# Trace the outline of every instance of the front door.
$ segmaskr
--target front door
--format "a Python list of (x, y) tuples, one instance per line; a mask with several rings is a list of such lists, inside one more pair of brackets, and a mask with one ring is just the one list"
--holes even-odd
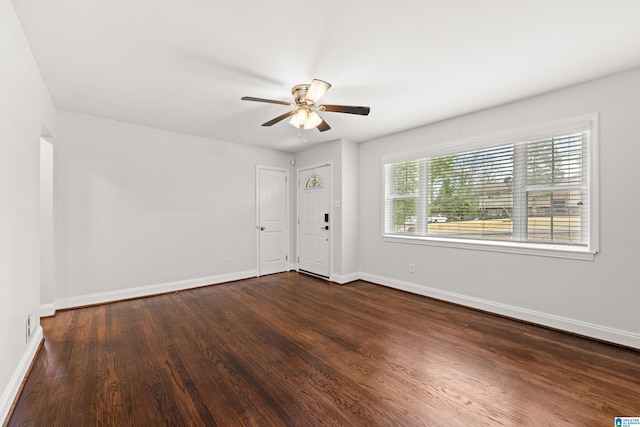
[(288, 224), (287, 217), (288, 195), (287, 187), (288, 175), (287, 171), (283, 170), (258, 167), (258, 241), (259, 263), (259, 275), (272, 274), (289, 270), (288, 265)]
[(330, 278), (330, 234), (331, 212), (330, 208), (331, 188), (331, 165), (299, 170), (298, 193), (299, 233), (298, 266), (300, 271), (326, 278)]

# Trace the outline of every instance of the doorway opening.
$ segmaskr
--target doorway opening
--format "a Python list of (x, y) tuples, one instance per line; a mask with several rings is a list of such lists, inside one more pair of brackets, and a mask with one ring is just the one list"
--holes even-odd
[(39, 225), (40, 243), (40, 316), (49, 316), (55, 314), (54, 259), (54, 146), (50, 139), (42, 137), (40, 141), (40, 217)]

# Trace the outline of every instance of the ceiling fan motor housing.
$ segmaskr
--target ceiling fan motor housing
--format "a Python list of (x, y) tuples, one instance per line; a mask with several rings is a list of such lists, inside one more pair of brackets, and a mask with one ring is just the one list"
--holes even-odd
[(310, 101), (304, 100), (310, 87), (310, 84), (300, 84), (293, 87), (291, 91), (297, 105), (308, 105)]

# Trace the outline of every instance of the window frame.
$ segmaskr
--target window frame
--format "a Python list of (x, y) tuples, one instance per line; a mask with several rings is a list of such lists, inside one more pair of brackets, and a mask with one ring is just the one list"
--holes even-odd
[[(599, 179), (598, 158), (599, 133), (598, 128), (598, 113), (586, 115), (463, 140), (438, 144), (405, 152), (383, 155), (381, 160), (381, 236), (384, 242), (438, 246), (463, 249), (534, 255), (585, 260), (593, 260), (599, 251), (599, 206), (598, 183)], [(590, 130), (587, 157), (588, 209), (584, 219), (588, 225), (588, 233), (586, 245), (582, 246), (567, 244), (513, 241), (506, 241), (483, 239), (467, 239), (429, 235), (418, 235), (411, 233), (387, 233), (385, 224), (388, 220), (386, 165), (459, 153), (466, 151), (485, 149), (510, 144), (516, 145), (525, 141), (559, 136), (563, 132), (571, 132), (581, 127)]]

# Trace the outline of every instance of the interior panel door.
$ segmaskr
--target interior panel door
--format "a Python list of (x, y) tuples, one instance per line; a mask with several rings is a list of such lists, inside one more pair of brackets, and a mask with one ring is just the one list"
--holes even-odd
[(259, 275), (272, 274), (289, 270), (288, 250), (287, 200), (288, 196), (287, 187), (287, 171), (261, 168), (258, 171), (258, 196), (259, 224), (258, 228), (259, 238)]

